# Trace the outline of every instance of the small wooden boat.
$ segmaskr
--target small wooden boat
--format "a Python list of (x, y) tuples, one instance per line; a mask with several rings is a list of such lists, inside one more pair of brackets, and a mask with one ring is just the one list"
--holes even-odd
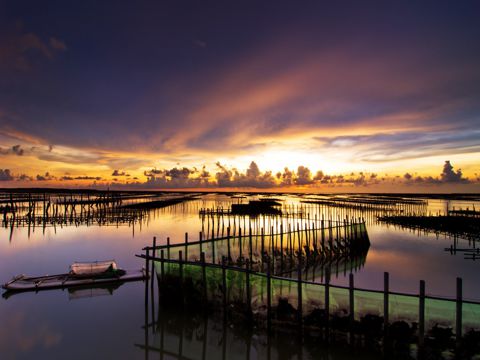
[(101, 261), (82, 263), (75, 263), (71, 265), (69, 273), (36, 277), (29, 277), (25, 275), (18, 275), (1, 287), (10, 291), (34, 291), (52, 289), (86, 286), (93, 286), (103, 284), (141, 280), (148, 278), (148, 274), (145, 269), (135, 270), (125, 270), (118, 268), (114, 260), (109, 261)]

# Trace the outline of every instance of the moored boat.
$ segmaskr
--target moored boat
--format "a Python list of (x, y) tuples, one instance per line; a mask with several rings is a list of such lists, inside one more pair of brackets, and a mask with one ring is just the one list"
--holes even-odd
[(135, 270), (124, 270), (119, 268), (114, 260), (108, 261), (100, 261), (79, 263), (75, 263), (70, 266), (70, 272), (64, 274), (50, 275), (35, 277), (30, 277), (22, 274), (14, 277), (13, 279), (3, 285), (2, 288), (11, 291), (34, 291), (50, 289), (75, 287), (80, 286), (96, 285), (139, 280), (147, 278), (148, 274), (145, 269)]

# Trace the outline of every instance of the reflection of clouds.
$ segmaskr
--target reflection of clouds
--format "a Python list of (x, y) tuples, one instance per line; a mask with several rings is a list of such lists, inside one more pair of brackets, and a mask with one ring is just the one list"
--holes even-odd
[(2, 320), (3, 324), (0, 328), (0, 347), (8, 356), (8, 349), (12, 349), (14, 353), (18, 351), (26, 352), (32, 350), (36, 347), (42, 347), (46, 349), (56, 346), (60, 343), (62, 336), (61, 334), (51, 329), (49, 324), (45, 323), (46, 322), (33, 324), (27, 323), (26, 313), (22, 312), (15, 312), (3, 317)]

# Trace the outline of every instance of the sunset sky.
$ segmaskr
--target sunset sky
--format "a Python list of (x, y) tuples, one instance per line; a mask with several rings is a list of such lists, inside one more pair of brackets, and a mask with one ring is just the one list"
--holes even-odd
[(183, 188), (274, 188), (359, 191), (480, 191), (480, 2), (472, 1), (47, 1), (0, 0), (0, 187), (87, 186), (140, 189)]

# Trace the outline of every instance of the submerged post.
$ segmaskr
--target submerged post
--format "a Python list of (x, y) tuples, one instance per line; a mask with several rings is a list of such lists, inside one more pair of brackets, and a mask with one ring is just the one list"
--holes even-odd
[(462, 336), (462, 278), (458, 277), (457, 276), (456, 283), (456, 337), (457, 345), (460, 341)]

